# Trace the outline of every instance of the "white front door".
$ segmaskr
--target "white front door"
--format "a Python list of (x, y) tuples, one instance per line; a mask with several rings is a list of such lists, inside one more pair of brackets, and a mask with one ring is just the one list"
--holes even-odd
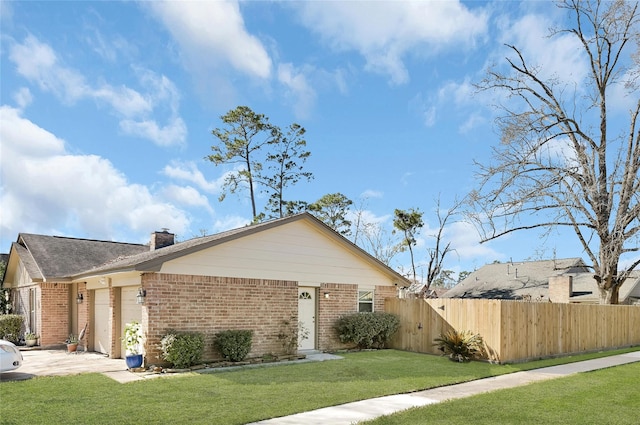
[(315, 349), (316, 309), (316, 289), (312, 287), (299, 287), (298, 304), (298, 316), (299, 320), (298, 337), (298, 350), (311, 350)]
[(109, 294), (109, 289), (100, 289), (94, 291), (94, 333), (94, 351), (106, 354), (110, 354), (110, 317)]

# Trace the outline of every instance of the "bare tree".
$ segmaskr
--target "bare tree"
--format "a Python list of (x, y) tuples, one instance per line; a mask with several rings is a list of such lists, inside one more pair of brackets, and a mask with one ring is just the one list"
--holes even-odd
[(403, 251), (403, 247), (393, 235), (393, 233), (388, 231), (378, 222), (365, 222), (360, 216), (359, 221), (359, 228), (358, 232), (360, 236), (358, 245), (360, 246), (384, 264), (390, 267), (393, 259), (396, 255)]
[(440, 198), (436, 198), (436, 213), (438, 221), (438, 227), (434, 234), (430, 235), (435, 241), (435, 245), (431, 248), (427, 248), (428, 259), (429, 259), (427, 266), (426, 291), (430, 289), (431, 285), (438, 281), (446, 281), (449, 275), (441, 276), (445, 271), (443, 268), (443, 263), (446, 257), (452, 250), (450, 241), (445, 242), (443, 238), (445, 228), (449, 222), (458, 211), (459, 208), (463, 205), (462, 201), (455, 200), (453, 206), (445, 211), (441, 210), (440, 205)]
[[(497, 121), (502, 135), (501, 146), (494, 148), (493, 164), (479, 165), (481, 184), (480, 189), (472, 194), (473, 214), (486, 241), (520, 230), (538, 228), (550, 229), (564, 226), (573, 230), (593, 265), (594, 275), (601, 293), (601, 303), (618, 303), (619, 288), (632, 270), (640, 264), (640, 259), (619, 270), (621, 256), (639, 250), (640, 212), (640, 126), (637, 120), (640, 110), (637, 85), (639, 28), (638, 4), (621, 1), (589, 1), (565, 0), (557, 5), (567, 10), (574, 23), (569, 28), (552, 30), (551, 37), (571, 35), (578, 41), (581, 53), (588, 63), (589, 71), (586, 80), (569, 84), (554, 76), (545, 78), (540, 67), (527, 61), (519, 47), (508, 45), (511, 55), (507, 60), (509, 70), (506, 74), (492, 68), (478, 87), (483, 90), (494, 89), (507, 94), (509, 101), (501, 105), (504, 115)], [(628, 123), (617, 128), (611, 111), (613, 102), (608, 99), (614, 88), (632, 101)]]

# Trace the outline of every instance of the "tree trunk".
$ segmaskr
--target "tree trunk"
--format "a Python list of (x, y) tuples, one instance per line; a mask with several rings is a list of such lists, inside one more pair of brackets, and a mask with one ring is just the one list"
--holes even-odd
[(600, 292), (600, 304), (619, 304), (619, 291), (621, 284), (616, 277), (612, 276), (607, 276), (602, 281), (598, 283), (598, 285)]

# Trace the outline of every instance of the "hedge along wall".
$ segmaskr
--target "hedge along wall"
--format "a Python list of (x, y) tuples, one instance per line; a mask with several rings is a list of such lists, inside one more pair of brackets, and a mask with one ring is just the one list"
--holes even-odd
[(424, 353), (441, 354), (433, 342), (440, 334), (451, 329), (479, 333), (484, 339), (489, 359), (504, 363), (522, 361), (565, 354), (586, 352), (605, 349), (640, 345), (640, 306), (590, 305), (493, 300), (441, 299), (425, 300), (403, 299), (386, 299), (385, 311), (399, 315), (401, 319), (400, 329), (392, 339), (390, 346), (397, 349)]
[(284, 353), (284, 347), (277, 337), (283, 326), (284, 320), (297, 322), (298, 312), (298, 283), (291, 281), (215, 277), (173, 274), (147, 273), (142, 276), (142, 284), (146, 291), (146, 298), (143, 308), (142, 323), (146, 338), (145, 346), (146, 356), (146, 364), (165, 363), (161, 358), (160, 341), (170, 328), (178, 331), (201, 332), (205, 337), (205, 348), (203, 360), (222, 359), (213, 348), (213, 339), (216, 333), (223, 330), (242, 329), (254, 331), (252, 349), (248, 357), (253, 357), (271, 353), (277, 354)]

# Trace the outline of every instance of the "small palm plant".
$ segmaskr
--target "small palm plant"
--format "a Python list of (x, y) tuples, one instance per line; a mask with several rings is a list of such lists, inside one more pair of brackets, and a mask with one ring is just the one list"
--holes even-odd
[(474, 358), (482, 355), (484, 342), (481, 336), (468, 331), (459, 332), (454, 329), (440, 335), (441, 336), (433, 341), (443, 353), (443, 355), (448, 355), (450, 360), (458, 362), (467, 362)]

